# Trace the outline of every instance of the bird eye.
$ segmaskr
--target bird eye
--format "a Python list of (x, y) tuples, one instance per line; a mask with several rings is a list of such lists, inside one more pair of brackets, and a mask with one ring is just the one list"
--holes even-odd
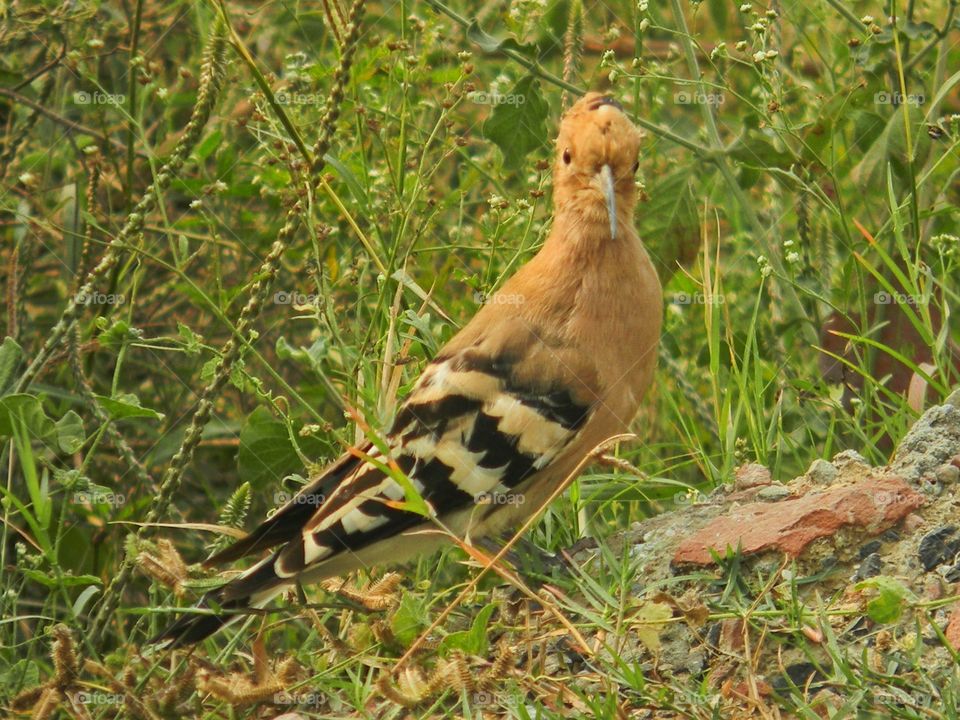
[(565, 149), (562, 155), (562, 157), (564, 164), (569, 165), (571, 161), (571, 154), (569, 149)]
[(632, 170), (632, 171), (635, 175), (638, 171), (639, 167), (639, 160), (637, 160), (634, 164)]

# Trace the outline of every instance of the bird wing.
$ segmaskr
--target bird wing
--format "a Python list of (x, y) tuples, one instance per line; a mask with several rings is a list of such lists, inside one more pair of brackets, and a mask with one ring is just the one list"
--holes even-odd
[[(387, 437), (390, 459), (369, 444), (361, 452), (345, 455), (245, 539), (210, 559), (210, 563), (230, 560), (270, 546), (287, 543), (276, 552), (272, 569), (278, 578), (292, 578), (343, 551), (354, 551), (424, 523), (423, 515), (399, 507), (405, 496), (404, 488), (384, 468), (392, 459), (439, 518), (477, 503), (487, 493), (507, 493), (549, 465), (576, 436), (593, 414), (594, 404), (589, 388), (565, 359), (563, 345), (544, 338), (523, 321), (513, 317), (476, 332), (468, 326), (427, 367), (398, 412)], [(250, 590), (235, 579), (229, 595), (238, 597)]]

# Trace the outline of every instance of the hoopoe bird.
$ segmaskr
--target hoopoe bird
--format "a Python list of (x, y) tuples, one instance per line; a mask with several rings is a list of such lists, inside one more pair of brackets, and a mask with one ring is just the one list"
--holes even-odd
[[(563, 115), (556, 147), (553, 223), (542, 249), (505, 284), (427, 365), (387, 431), (388, 458), (370, 442), (343, 455), (247, 536), (206, 561), (214, 566), (270, 550), (269, 554), (200, 602), (215, 614), (184, 614), (154, 640), (172, 646), (194, 644), (294, 585), (314, 582), (375, 564), (399, 562), (434, 548), (443, 535), (421, 530), (437, 527), (429, 517), (402, 507), (406, 491), (385, 468), (391, 461), (404, 473), (443, 527), (469, 541), (497, 533), (537, 511), (595, 447), (628, 428), (654, 375), (662, 317), (662, 290), (654, 267), (633, 225), (640, 134), (613, 98), (590, 92)], [(483, 501), (498, 494), (522, 496), (524, 501), (501, 504)]]

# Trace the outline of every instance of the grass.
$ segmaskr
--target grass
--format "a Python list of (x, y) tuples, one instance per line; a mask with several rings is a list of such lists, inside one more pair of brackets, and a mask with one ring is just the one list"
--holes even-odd
[[(479, 11), (464, 3), (358, 3), (355, 43), (345, 5), (146, 4), (77, 3), (0, 8), (0, 227), (5, 283), (4, 343), (0, 349), (0, 440), (3, 444), (0, 658), (2, 708), (29, 716), (247, 717), (295, 706), (307, 717), (437, 715), (727, 717), (733, 712), (806, 717), (951, 717), (957, 707), (957, 675), (939, 675), (928, 653), (948, 653), (948, 642), (924, 640), (925, 617), (942, 609), (904, 599), (918, 619), (915, 641), (898, 638), (882, 662), (851, 642), (850, 628), (864, 612), (837, 594), (818, 597), (778, 565), (760, 572), (732, 557), (715, 573), (651, 585), (622, 537), (636, 522), (732, 480), (736, 466), (757, 461), (785, 480), (848, 447), (881, 465), (923, 407), (937, 403), (957, 385), (958, 143), (956, 3), (741, 5), (734, 3), (493, 3)], [(566, 94), (600, 87), (617, 95), (644, 131), (637, 224), (660, 269), (667, 300), (660, 372), (635, 426), (638, 439), (615, 447), (616, 463), (593, 465), (525, 536), (551, 553), (592, 535), (601, 540), (590, 565), (546, 573), (531, 558), (521, 576), (478, 575), (483, 560), (456, 547), (417, 562), (398, 579), (377, 568), (336, 594), (320, 587), (207, 642), (194, 657), (139, 654), (146, 639), (215, 580), (191, 565), (226, 538), (199, 523), (246, 528), (357, 437), (352, 418), (382, 429), (426, 361), (539, 246), (549, 228), (551, 140)], [(748, 668), (745, 684), (724, 684), (713, 657), (694, 673), (662, 672), (671, 652), (731, 619), (744, 638), (719, 654)], [(758, 692), (772, 668), (751, 666), (751, 651), (772, 643), (818, 668), (813, 689), (802, 678)], [(704, 588), (696, 603), (666, 601), (692, 586)], [(844, 701), (824, 711), (826, 687)]]

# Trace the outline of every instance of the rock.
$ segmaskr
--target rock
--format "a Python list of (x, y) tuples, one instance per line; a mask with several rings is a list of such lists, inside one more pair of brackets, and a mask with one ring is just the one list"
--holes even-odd
[(872, 535), (882, 532), (923, 504), (923, 497), (897, 476), (868, 477), (854, 484), (843, 485), (774, 503), (755, 502), (732, 508), (680, 542), (672, 559), (675, 564), (713, 564), (712, 551), (723, 554), (730, 548), (740, 547), (744, 556), (775, 549), (796, 558), (810, 543), (819, 538), (833, 536), (841, 527), (854, 526)]
[(858, 552), (861, 560), (862, 560), (873, 554), (877, 554), (881, 548), (883, 540), (879, 539), (874, 539), (861, 546)]
[(944, 592), (943, 583), (936, 579), (931, 579), (924, 585), (923, 596), (925, 600), (937, 600), (944, 596)]
[(761, 500), (769, 502), (781, 500), (791, 495), (789, 488), (780, 484), (774, 484), (762, 488), (758, 491), (756, 497)]
[(960, 580), (960, 563), (956, 564), (950, 565), (942, 565), (937, 568), (937, 572), (942, 576), (944, 580), (951, 583)]
[(880, 538), (883, 542), (898, 542), (901, 538), (901, 533), (895, 528), (890, 528), (881, 535)]
[(719, 640), (719, 647), (722, 653), (737, 653), (743, 650), (744, 646), (744, 621), (740, 618), (728, 618), (721, 621), (721, 628)]
[(935, 477), (938, 483), (945, 485), (950, 485), (956, 483), (959, 478), (960, 480), (960, 467), (950, 463), (940, 466), (935, 472)]
[(946, 562), (952, 560), (960, 549), (960, 539), (956, 538), (958, 527), (953, 525), (947, 525), (936, 529), (925, 535), (919, 543), (918, 554), (924, 570), (929, 571)]
[(823, 459), (815, 459), (806, 473), (811, 482), (822, 485), (829, 485), (835, 480), (839, 472), (833, 464)]
[(742, 490), (765, 485), (770, 485), (772, 481), (771, 475), (769, 469), (761, 464), (751, 463), (738, 467), (735, 472), (735, 481), (734, 485), (736, 490)]
[(891, 470), (911, 482), (917, 482), (924, 476), (932, 473), (939, 467), (949, 462), (951, 458), (960, 452), (960, 405), (948, 404), (933, 407), (921, 416), (903, 439), (895, 454)]
[(789, 696), (792, 686), (804, 691), (811, 687), (818, 686), (827, 679), (815, 665), (809, 662), (799, 662), (786, 667), (784, 675), (779, 675), (773, 678), (772, 685), (775, 692), (782, 695)]
[(924, 524), (924, 520), (922, 516), (917, 513), (911, 513), (903, 520), (902, 527), (905, 535), (910, 535)]
[(859, 465), (865, 468), (871, 467), (869, 463), (857, 450), (848, 449), (839, 453), (834, 456), (832, 463), (835, 467), (841, 469), (851, 465)]
[(853, 582), (858, 582), (865, 579), (879, 575), (883, 568), (883, 559), (880, 554), (875, 552), (865, 557), (858, 567), (852, 578)]
[(955, 606), (950, 616), (945, 632), (946, 638), (952, 648), (956, 651), (960, 651), (960, 607)]

